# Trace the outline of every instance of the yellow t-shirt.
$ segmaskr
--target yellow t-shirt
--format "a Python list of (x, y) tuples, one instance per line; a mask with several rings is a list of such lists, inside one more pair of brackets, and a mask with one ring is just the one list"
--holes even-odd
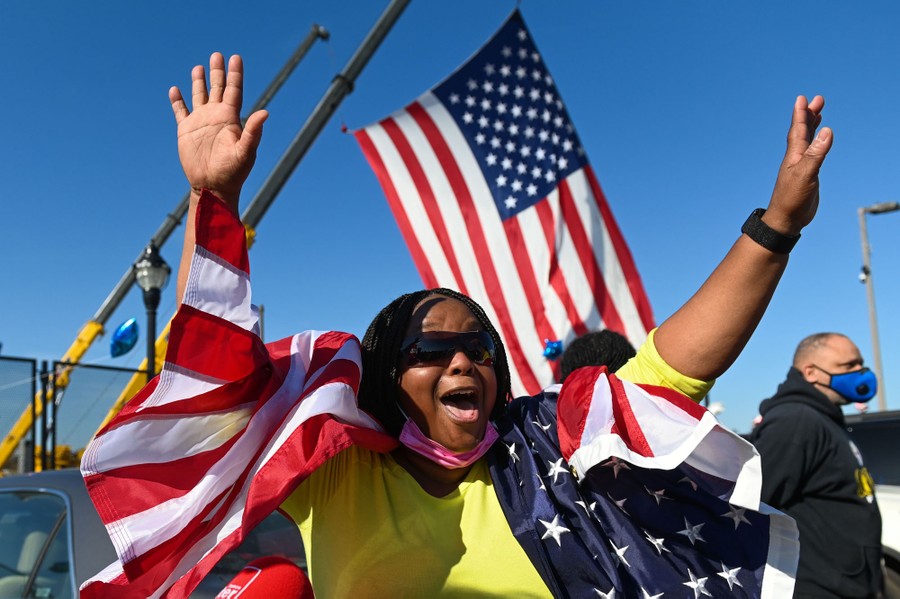
[(317, 470), (280, 506), (299, 526), (306, 550), (310, 577), (317, 598), (452, 597), (512, 597), (535, 598), (552, 596), (509, 528), (496, 495), (485, 460), (478, 460), (457, 490), (441, 498), (431, 496), (390, 456), (351, 446)]
[[(298, 524), (307, 555), (310, 578), (318, 598), (437, 597), (552, 597), (549, 590), (512, 533), (496, 496), (485, 459), (477, 462), (457, 490), (442, 498), (431, 497), (389, 454), (380, 454), (358, 447), (350, 447), (317, 469), (280, 507)], [(669, 387), (699, 400), (707, 393), (712, 383), (684, 377), (665, 363), (655, 349), (652, 332), (638, 354), (616, 373), (625, 380)]]

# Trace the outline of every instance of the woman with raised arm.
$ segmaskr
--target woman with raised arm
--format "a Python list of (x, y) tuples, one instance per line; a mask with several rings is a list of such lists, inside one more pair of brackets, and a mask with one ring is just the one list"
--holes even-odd
[(695, 404), (737, 357), (759, 321), (787, 264), (789, 250), (818, 208), (818, 171), (833, 141), (829, 128), (817, 132), (824, 100), (796, 98), (785, 157), (767, 210), (752, 213), (735, 244), (695, 295), (651, 335), (635, 356), (613, 376), (585, 368), (538, 396), (511, 400), (508, 366), (502, 340), (480, 305), (450, 289), (424, 290), (400, 296), (375, 316), (359, 348), (351, 335), (307, 332), (265, 346), (257, 335), (243, 228), (237, 218), (240, 190), (254, 162), (266, 112), (254, 113), (241, 128), (242, 62), (216, 53), (210, 59), (208, 88), (202, 65), (192, 70), (192, 110), (175, 87), (169, 93), (178, 127), (179, 158), (193, 190), (178, 281), (179, 300), (163, 371), (91, 444), (83, 462), (85, 481), (122, 559), (85, 586), (85, 596), (169, 592), (171, 596), (186, 596), (218, 558), (273, 509), (280, 508), (299, 524), (314, 590), (321, 597), (377, 597), (390, 596), (655, 597), (689, 588), (699, 595), (790, 596), (796, 557), (796, 531), (791, 520), (759, 503), (758, 455)]

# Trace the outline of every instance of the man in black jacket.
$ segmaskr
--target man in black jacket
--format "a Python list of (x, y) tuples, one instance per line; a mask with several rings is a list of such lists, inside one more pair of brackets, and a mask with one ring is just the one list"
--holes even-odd
[(876, 381), (873, 373), (864, 367), (860, 351), (848, 337), (836, 333), (820, 333), (806, 338), (799, 344), (786, 379), (773, 397), (761, 403), (760, 412), (762, 419), (751, 438), (762, 458), (762, 500), (794, 517), (798, 525), (801, 545), (795, 597), (832, 597), (851, 598), (876, 597), (881, 587), (881, 518), (875, 499), (872, 480), (863, 464), (861, 455), (846, 433), (841, 406), (853, 402), (867, 401), (876, 394)]

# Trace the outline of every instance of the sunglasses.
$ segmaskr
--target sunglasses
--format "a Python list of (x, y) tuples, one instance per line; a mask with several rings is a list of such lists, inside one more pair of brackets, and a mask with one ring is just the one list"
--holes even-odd
[(400, 353), (401, 362), (406, 368), (418, 365), (441, 365), (446, 366), (457, 352), (462, 352), (473, 362), (479, 365), (492, 365), (496, 357), (495, 347), (490, 334), (484, 331), (476, 331), (463, 333), (445, 332), (434, 332), (422, 333), (404, 340)]

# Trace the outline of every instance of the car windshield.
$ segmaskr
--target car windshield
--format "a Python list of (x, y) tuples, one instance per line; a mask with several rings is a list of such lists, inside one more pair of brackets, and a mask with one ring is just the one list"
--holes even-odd
[(64, 597), (73, 595), (73, 585), (68, 554), (68, 533), (66, 504), (61, 497), (49, 493), (26, 491), (2, 491), (0, 495), (0, 599), (28, 597)]

